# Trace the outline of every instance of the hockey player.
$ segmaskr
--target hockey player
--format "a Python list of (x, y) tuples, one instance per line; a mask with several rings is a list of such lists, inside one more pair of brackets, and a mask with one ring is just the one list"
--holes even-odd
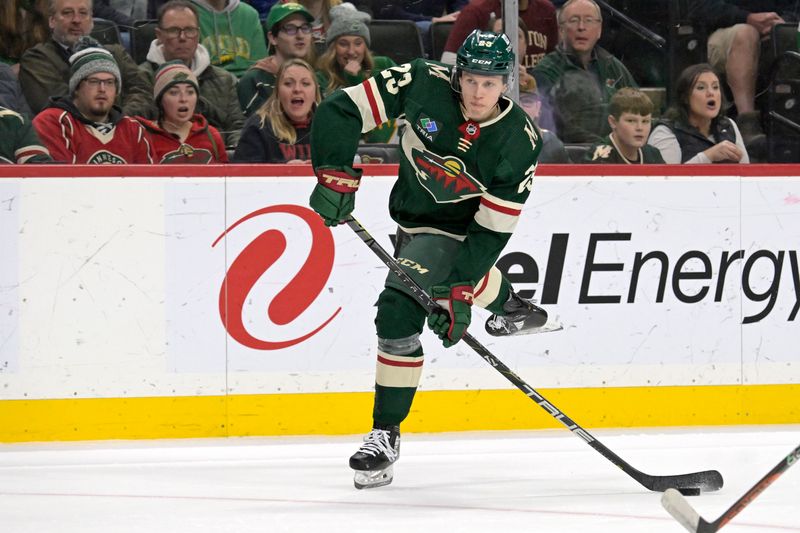
[[(473, 303), (502, 316), (514, 315), (521, 322), (531, 317), (541, 326), (547, 313), (536, 314), (531, 303), (518, 297), (494, 265), (515, 228), (523, 205), (529, 195), (542, 143), (539, 132), (523, 110), (502, 94), (511, 82), (516, 63), (507, 36), (475, 30), (458, 50), (455, 68), (422, 59), (382, 71), (358, 85), (336, 92), (321, 102), (312, 127), (312, 161), (318, 180), (309, 204), (332, 227), (352, 213), (362, 171), (351, 167), (360, 135), (393, 118), (404, 115), (408, 124), (400, 142), (401, 159), (398, 179), (390, 195), (390, 213), (406, 237), (400, 244), (399, 255), (404, 264), (416, 264), (422, 268), (406, 270), (444, 309), (428, 317), (428, 324), (448, 348), (459, 341), (469, 325)], [(399, 426), (409, 412), (421, 375), (424, 351), (419, 339), (427, 314), (395, 275), (390, 274), (378, 300), (376, 321), (378, 348), (373, 426), (360, 449), (350, 458), (357, 488), (377, 487), (392, 482), (392, 466), (399, 454), (400, 437)]]

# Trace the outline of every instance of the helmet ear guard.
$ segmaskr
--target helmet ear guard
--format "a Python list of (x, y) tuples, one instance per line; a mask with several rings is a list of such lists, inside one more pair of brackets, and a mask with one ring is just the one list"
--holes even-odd
[(498, 75), (503, 76), (504, 84), (512, 84), (516, 67), (515, 58), (510, 40), (505, 34), (478, 30), (474, 30), (465, 40), (456, 54), (456, 63), (451, 73), (451, 86), (455, 92), (461, 93), (460, 78), (462, 72), (470, 72), (475, 74), (493, 76)]

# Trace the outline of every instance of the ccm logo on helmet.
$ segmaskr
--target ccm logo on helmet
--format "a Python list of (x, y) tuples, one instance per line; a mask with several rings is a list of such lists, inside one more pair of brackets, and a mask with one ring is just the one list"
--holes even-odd
[(488, 65), (492, 63), (492, 61), (491, 60), (479, 59), (473, 59), (472, 62), (474, 63)]

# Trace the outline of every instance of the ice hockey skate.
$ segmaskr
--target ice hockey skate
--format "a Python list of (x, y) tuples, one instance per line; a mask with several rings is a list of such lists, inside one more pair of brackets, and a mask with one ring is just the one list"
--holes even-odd
[(376, 488), (390, 484), (393, 479), (393, 463), (399, 458), (400, 444), (399, 426), (390, 426), (382, 427), (376, 426), (364, 438), (364, 442), (357, 452), (350, 458), (349, 463), (350, 467), (355, 470), (354, 479), (354, 484), (357, 489)]
[(485, 329), (490, 335), (501, 336), (535, 334), (561, 330), (562, 326), (559, 322), (549, 319), (547, 312), (534, 304), (530, 300), (522, 298), (512, 291), (509, 298), (503, 305), (505, 315), (492, 314), (486, 322)]

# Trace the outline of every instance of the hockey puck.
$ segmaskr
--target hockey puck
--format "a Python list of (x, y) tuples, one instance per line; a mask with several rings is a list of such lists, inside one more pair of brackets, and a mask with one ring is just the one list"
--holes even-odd
[(701, 492), (702, 491), (698, 488), (681, 488), (677, 490), (683, 495), (686, 496), (699, 496)]

